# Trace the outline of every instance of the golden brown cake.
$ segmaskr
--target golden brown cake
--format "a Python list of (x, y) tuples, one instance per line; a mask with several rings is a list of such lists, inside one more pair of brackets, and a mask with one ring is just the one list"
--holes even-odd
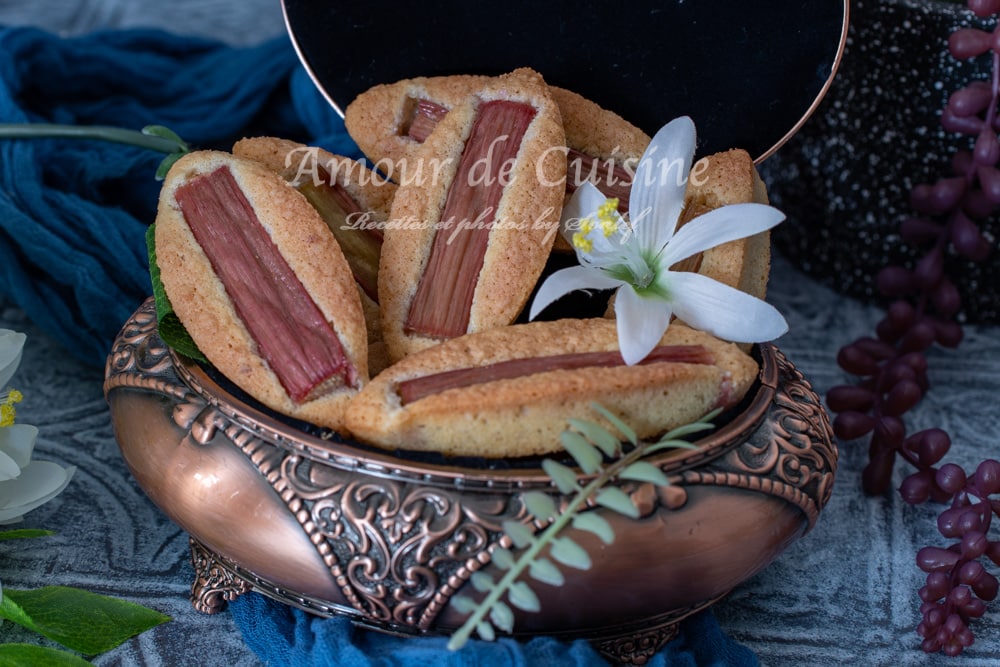
[[(472, 74), (434, 77), (420, 77), (376, 86), (358, 96), (345, 110), (345, 125), (367, 157), (400, 182), (405, 181), (407, 169), (416, 163), (415, 153), (437, 123), (489, 78)], [(567, 196), (582, 182), (591, 181), (608, 196), (620, 198), (622, 212), (627, 211), (629, 190), (636, 164), (650, 141), (648, 135), (616, 114), (573, 92), (556, 86), (549, 86), (549, 92), (559, 109), (564, 129), (568, 162), (567, 175)], [(561, 252), (572, 252), (569, 245), (560, 235), (553, 246)]]
[(155, 242), (162, 283), (178, 317), (211, 364), (258, 401), (281, 413), (334, 429), (340, 428), (346, 403), (368, 380), (366, 332), (358, 291), (346, 260), (329, 229), (305, 198), (279, 176), (261, 164), (216, 151), (198, 151), (185, 156), (173, 165), (162, 187), (155, 227)]
[(379, 270), (379, 299), (384, 339), (392, 361), (458, 335), (510, 324), (522, 310), (543, 269), (554, 241), (563, 199), (564, 158), (557, 148), (565, 144), (559, 112), (541, 76), (530, 70), (518, 70), (508, 75), (492, 78), (437, 124), (414, 158), (423, 168), (397, 190), (386, 231)]
[(323, 149), (273, 137), (243, 138), (233, 146), (233, 154), (239, 157), (256, 160), (273, 170), (302, 192), (324, 220), (333, 233), (350, 266), (358, 286), (368, 333), (370, 373), (375, 374), (385, 366), (387, 358), (382, 342), (377, 291), (377, 274), (384, 229), (397, 188), (395, 184), (351, 158), (333, 154)]
[[(682, 222), (713, 209), (726, 205), (744, 203), (768, 203), (766, 189), (748, 153), (738, 148), (702, 158), (692, 168), (686, 196), (686, 206), (682, 218)], [(728, 242), (705, 251), (697, 260), (697, 271), (729, 286), (737, 288), (761, 299), (765, 298), (770, 266), (770, 232), (762, 232), (752, 236)]]
[(561, 450), (559, 435), (572, 417), (602, 421), (590, 406), (595, 400), (630, 425), (644, 439), (699, 418), (714, 408), (735, 405), (752, 384), (757, 374), (757, 363), (734, 345), (677, 323), (669, 327), (659, 346), (642, 365), (624, 366), (619, 353), (615, 323), (601, 318), (582, 320), (571, 319), (515, 325), (453, 339), (399, 361), (377, 377), (349, 403), (345, 425), (355, 437), (384, 448), (436, 451), (446, 454), (502, 458), (552, 453)]

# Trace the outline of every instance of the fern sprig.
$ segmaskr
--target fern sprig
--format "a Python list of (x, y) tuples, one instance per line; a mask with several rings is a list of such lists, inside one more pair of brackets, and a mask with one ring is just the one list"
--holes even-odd
[[(551, 459), (545, 459), (541, 465), (561, 494), (572, 496), (561, 513), (548, 493), (533, 490), (524, 494), (525, 507), (535, 520), (550, 524), (537, 535), (524, 523), (512, 520), (503, 521), (503, 529), (515, 548), (524, 550), (517, 559), (509, 549), (498, 547), (492, 553), (493, 564), (506, 572), (498, 582), (481, 570), (471, 577), (473, 588), (487, 594), (479, 604), (460, 594), (451, 600), (457, 611), (471, 614), (451, 637), (447, 647), (452, 650), (461, 649), (474, 632), (487, 641), (495, 639), (497, 628), (509, 633), (513, 630), (514, 614), (510, 604), (524, 611), (537, 612), (541, 608), (538, 596), (521, 577), (527, 571), (530, 577), (551, 585), (562, 585), (565, 579), (558, 567), (541, 553), (548, 546), (551, 558), (566, 566), (584, 570), (591, 567), (590, 557), (578, 543), (560, 533), (568, 526), (594, 534), (605, 544), (611, 544), (615, 537), (611, 524), (594, 512), (581, 512), (592, 503), (631, 518), (637, 518), (639, 513), (631, 498), (618, 487), (608, 485), (615, 479), (649, 482), (663, 487), (670, 483), (660, 468), (640, 459), (665, 448), (695, 448), (683, 438), (712, 427), (711, 421), (720, 411), (713, 411), (695, 422), (673, 429), (654, 443), (641, 443), (632, 429), (602, 406), (594, 403), (593, 408), (619, 432), (617, 436), (594, 422), (575, 419), (569, 421), (570, 428), (560, 435), (563, 445), (583, 472), (596, 476), (581, 487), (576, 470)], [(622, 440), (632, 445), (626, 452)], [(509, 605), (501, 599), (506, 595)]]

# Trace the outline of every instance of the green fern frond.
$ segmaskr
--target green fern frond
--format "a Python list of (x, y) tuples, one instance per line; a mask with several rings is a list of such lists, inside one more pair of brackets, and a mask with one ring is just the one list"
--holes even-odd
[[(561, 443), (582, 471), (595, 477), (582, 486), (576, 470), (551, 459), (545, 459), (541, 465), (557, 490), (569, 499), (561, 509), (546, 492), (528, 491), (522, 498), (526, 511), (539, 524), (549, 524), (537, 536), (530, 526), (515, 520), (504, 521), (501, 526), (514, 547), (523, 551), (518, 557), (502, 546), (493, 550), (492, 560), (504, 574), (499, 581), (479, 570), (470, 579), (473, 589), (486, 594), (478, 605), (464, 595), (453, 596), (451, 603), (456, 611), (470, 616), (451, 637), (447, 647), (452, 650), (461, 649), (474, 631), (482, 640), (493, 641), (497, 629), (509, 633), (513, 631), (514, 613), (511, 606), (530, 613), (540, 610), (539, 597), (521, 577), (525, 572), (534, 580), (554, 586), (564, 585), (565, 577), (554, 561), (571, 568), (585, 570), (591, 567), (591, 556), (576, 541), (560, 533), (568, 526), (593, 534), (605, 544), (611, 544), (615, 537), (612, 525), (600, 515), (587, 509), (591, 503), (631, 518), (637, 518), (640, 512), (627, 493), (609, 483), (619, 479), (665, 486), (670, 481), (658, 467), (640, 459), (654, 452), (669, 448), (694, 448), (683, 438), (712, 428), (710, 421), (719, 411), (712, 412), (696, 422), (673, 429), (654, 443), (639, 443), (635, 431), (603, 406), (593, 404), (594, 410), (618, 431), (617, 435), (597, 423), (576, 419), (569, 420), (569, 428), (561, 434)], [(627, 452), (622, 444), (623, 440), (631, 445)], [(551, 560), (542, 555), (547, 548)], [(501, 600), (505, 595), (510, 605)]]

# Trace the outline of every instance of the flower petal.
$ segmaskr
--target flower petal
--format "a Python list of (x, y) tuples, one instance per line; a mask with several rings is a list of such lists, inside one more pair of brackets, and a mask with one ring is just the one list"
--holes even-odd
[(670, 303), (661, 299), (644, 297), (635, 292), (630, 286), (624, 286), (616, 294), (615, 309), (619, 347), (625, 363), (629, 365), (636, 364), (646, 357), (660, 341), (670, 322), (672, 312)]
[(786, 332), (788, 327), (784, 318), (774, 307), (762, 300), (700, 274), (684, 272), (669, 272), (667, 279), (675, 315), (691, 327), (705, 331), (722, 339), (735, 342), (761, 342), (773, 340)]
[(2, 450), (0, 450), (0, 482), (15, 479), (20, 475), (21, 467), (14, 459)]
[(671, 239), (661, 257), (662, 264), (668, 266), (708, 249), (738, 239), (750, 236), (771, 229), (785, 219), (784, 214), (777, 209), (763, 204), (744, 203), (723, 206), (697, 217), (681, 227)]
[(36, 461), (23, 469), (19, 479), (2, 482), (0, 486), (0, 524), (17, 522), (26, 513), (49, 501), (60, 493), (67, 485), (75, 472), (75, 466), (64, 468), (55, 463), (44, 461)]
[(637, 167), (630, 193), (629, 215), (640, 246), (656, 252), (672, 237), (683, 206), (687, 184), (696, 144), (696, 133), (693, 121), (687, 117), (679, 117), (665, 125), (653, 138), (643, 155)]
[[(16, 423), (12, 425), (0, 428), (0, 451), (10, 457), (19, 468), (25, 468), (30, 462), (38, 431), (36, 426), (25, 424)], [(0, 479), (4, 479), (1, 474)]]
[(23, 346), (26, 339), (25, 334), (6, 329), (0, 329), (0, 390), (4, 389), (16, 370), (20, 362)]
[(560, 232), (571, 246), (573, 234), (579, 230), (581, 220), (595, 216), (598, 209), (606, 200), (606, 196), (592, 184), (588, 182), (582, 182), (563, 207), (560, 220)]
[(580, 262), (596, 266), (606, 266), (621, 263), (621, 257), (624, 241), (622, 230), (630, 237), (631, 231), (616, 212), (615, 216), (619, 222), (617, 231), (612, 236), (605, 236), (598, 224), (587, 237), (592, 243), (591, 249), (585, 252), (573, 242), (574, 234), (580, 231), (582, 221), (589, 218), (593, 223), (598, 218), (598, 210), (607, 200), (606, 196), (589, 182), (584, 182), (573, 194), (563, 210), (560, 225), (560, 233), (573, 248)]
[(608, 277), (602, 270), (580, 266), (572, 266), (558, 271), (550, 275), (539, 288), (532, 302), (529, 319), (533, 319), (547, 306), (569, 292), (586, 289), (611, 289), (623, 285), (621, 281)]

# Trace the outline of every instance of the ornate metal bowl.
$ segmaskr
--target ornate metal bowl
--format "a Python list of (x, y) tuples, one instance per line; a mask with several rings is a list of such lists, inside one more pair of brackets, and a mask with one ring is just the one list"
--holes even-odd
[[(196, 578), (191, 592), (194, 607), (211, 614), (239, 595), (252, 589), (319, 615), (345, 615), (364, 626), (397, 633), (448, 633), (465, 620), (448, 605), (453, 593), (471, 590), (470, 577), (477, 570), (494, 571), (490, 553), (499, 545), (510, 546), (500, 524), (510, 517), (530, 522), (521, 498), (527, 490), (543, 490), (562, 499), (536, 461), (459, 461), (427, 459), (375, 450), (288, 422), (259, 408), (209, 371), (172, 353), (158, 337), (153, 303), (148, 300), (125, 325), (115, 343), (106, 368), (105, 392), (121, 451), (136, 480), (153, 502), (190, 535)], [(620, 483), (641, 510), (637, 520), (606, 512), (617, 538), (607, 546), (588, 533), (568, 533), (588, 550), (594, 564), (588, 571), (567, 570), (564, 586), (535, 585), (542, 611), (515, 617), (517, 632), (587, 639), (612, 660), (640, 665), (674, 636), (678, 621), (709, 605), (774, 560), (790, 544), (812, 528), (832, 491), (837, 455), (826, 414), (808, 382), (776, 347), (762, 344), (759, 381), (740, 409), (690, 451), (663, 452), (650, 459), (672, 480), (667, 488), (637, 482)]]

